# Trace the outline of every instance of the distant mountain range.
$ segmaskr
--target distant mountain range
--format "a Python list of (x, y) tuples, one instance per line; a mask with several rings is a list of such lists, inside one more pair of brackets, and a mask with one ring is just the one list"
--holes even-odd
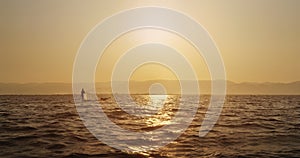
[[(288, 83), (256, 83), (250, 82), (236, 83), (231, 81), (227, 81), (227, 94), (231, 94), (244, 95), (248, 94), (253, 95), (300, 95), (300, 81)], [(42, 94), (40, 95), (61, 94), (72, 94), (72, 83), (27, 83), (23, 84), (17, 83), (0, 83), (0, 95), (8, 95), (10, 94), (14, 95), (16, 94), (25, 95)], [(162, 83), (167, 89), (169, 94), (178, 94), (180, 91), (180, 87), (177, 81), (169, 80), (163, 80), (161, 81), (131, 81), (129, 85), (130, 89), (130, 93), (135, 94), (148, 94), (150, 85), (157, 82)], [(100, 82), (96, 84), (97, 93), (111, 93), (111, 82)], [(200, 88), (201, 94), (210, 94), (211, 85), (211, 81), (198, 81)], [(115, 82), (116, 87), (121, 88), (127, 83), (123, 81)], [(181, 81), (186, 83), (187, 87), (192, 86), (191, 81)], [(88, 92), (90, 91), (87, 87), (86, 90)], [(121, 91), (117, 93), (125, 93)]]

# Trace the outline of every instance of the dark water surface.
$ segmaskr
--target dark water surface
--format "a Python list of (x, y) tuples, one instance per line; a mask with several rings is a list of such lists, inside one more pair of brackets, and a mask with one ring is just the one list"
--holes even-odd
[[(86, 129), (78, 115), (71, 95), (52, 95), (48, 96), (0, 96), (0, 157), (300, 157), (300, 96), (227, 96), (226, 101), (221, 115), (217, 123), (207, 136), (201, 138), (197, 135), (209, 101), (209, 96), (201, 96), (201, 103), (197, 114), (189, 128), (177, 139), (173, 142), (166, 146), (154, 151), (140, 153), (124, 152), (110, 147), (100, 142)], [(132, 123), (131, 117), (127, 117), (126, 113), (117, 113), (115, 104), (111, 96), (99, 96), (104, 110), (113, 122), (114, 121), (123, 128), (140, 131), (150, 131), (167, 123), (167, 118), (171, 118), (176, 111), (175, 109), (158, 114), (152, 123), (142, 119), (139, 120), (140, 126)], [(174, 106), (178, 101), (178, 96), (168, 96), (166, 101), (164, 101), (164, 106)], [(147, 96), (137, 95), (133, 97), (139, 104), (143, 104), (149, 100)]]

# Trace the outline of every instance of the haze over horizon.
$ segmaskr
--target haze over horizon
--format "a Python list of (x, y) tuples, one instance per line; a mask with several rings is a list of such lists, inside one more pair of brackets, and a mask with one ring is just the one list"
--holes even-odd
[[(72, 82), (0, 82), (2, 84), (72, 84)], [(271, 82), (267, 81), (259, 82), (255, 82), (247, 81), (237, 82), (229, 80), (225, 80), (228, 82), (237, 83), (235, 84), (246, 83), (255, 83), (259, 84), (270, 83), (283, 83), (281, 84), (295, 83), (300, 82), (300, 80), (291, 81), (285, 82)], [(147, 80), (147, 79), (145, 80), (131, 80), (131, 81), (135, 82), (139, 82), (156, 81), (158, 82), (163, 81), (178, 81), (176, 80), (160, 79)], [(97, 81), (99, 82), (94, 82), (97, 83), (109, 83), (112, 81)], [(119, 82), (128, 82), (125, 80), (118, 80), (120, 81), (116, 81)], [(211, 80), (197, 80), (200, 81), (213, 81)], [(187, 80), (182, 80), (185, 81), (189, 81)]]

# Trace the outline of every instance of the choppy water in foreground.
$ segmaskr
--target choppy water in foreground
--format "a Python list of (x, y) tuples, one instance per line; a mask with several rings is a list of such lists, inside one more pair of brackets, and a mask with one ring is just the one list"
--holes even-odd
[[(201, 101), (199, 110), (191, 125), (180, 137), (170, 144), (158, 150), (140, 153), (124, 152), (110, 147), (100, 142), (86, 129), (78, 115), (71, 95), (54, 95), (52, 96), (0, 96), (0, 157), (300, 157), (300, 96), (227, 96), (226, 101), (221, 115), (217, 123), (207, 136), (202, 138), (198, 137), (198, 132), (209, 101), (209, 96), (201, 96)], [(133, 118), (118, 109), (111, 96), (99, 96), (100, 101), (103, 105), (104, 110), (111, 120), (115, 122), (123, 128), (140, 132), (153, 130), (167, 124), (168, 120), (176, 113), (176, 107), (179, 97), (170, 95), (165, 102), (164, 100), (165, 109), (151, 119), (139, 119)], [(132, 96), (139, 104), (143, 104), (149, 101), (149, 97), (142, 95)]]

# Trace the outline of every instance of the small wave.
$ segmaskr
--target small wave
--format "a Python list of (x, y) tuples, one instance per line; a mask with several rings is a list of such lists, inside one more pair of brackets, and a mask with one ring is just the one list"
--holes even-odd
[(57, 144), (53, 144), (45, 148), (48, 149), (62, 149), (66, 147), (66, 145), (59, 143)]
[(12, 138), (12, 140), (17, 141), (23, 141), (34, 140), (40, 137), (36, 136), (37, 135), (29, 135), (27, 136), (20, 136)]

